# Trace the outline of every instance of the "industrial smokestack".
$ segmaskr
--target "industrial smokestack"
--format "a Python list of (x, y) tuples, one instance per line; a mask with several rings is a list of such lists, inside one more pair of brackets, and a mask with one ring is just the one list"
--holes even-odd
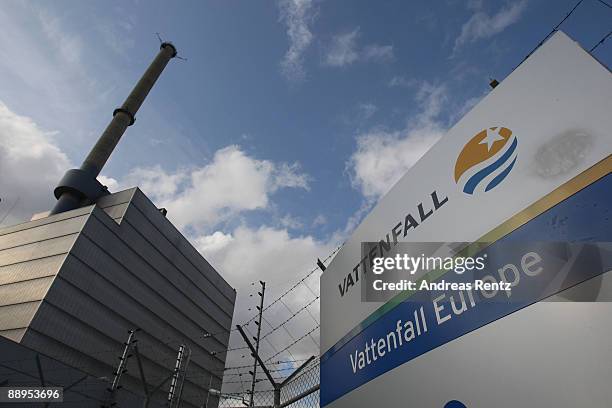
[(79, 169), (68, 170), (54, 190), (54, 194), (58, 201), (50, 214), (56, 214), (78, 208), (95, 202), (99, 197), (108, 194), (108, 190), (95, 179), (100, 173), (126, 129), (134, 123), (136, 113), (169, 61), (177, 55), (177, 51), (174, 45), (168, 42), (161, 43), (159, 52), (120, 108), (114, 109), (113, 118), (83, 162)]

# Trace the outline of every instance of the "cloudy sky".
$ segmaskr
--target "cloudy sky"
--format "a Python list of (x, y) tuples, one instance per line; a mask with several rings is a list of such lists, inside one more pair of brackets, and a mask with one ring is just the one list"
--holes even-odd
[[(459, 1), (325, 1), (321, 0), (152, 2), (148, 1), (91, 2), (66, 1), (42, 2), (4, 1), (0, 10), (0, 162), (0, 223), (7, 226), (52, 207), (52, 188), (66, 169), (79, 163), (158, 50), (156, 32), (175, 43), (183, 60), (172, 60), (115, 152), (100, 178), (114, 191), (137, 185), (157, 204), (169, 209), (169, 217), (240, 293), (236, 321), (249, 317), (251, 281), (268, 280), (271, 299), (300, 278), (346, 237), (370, 208), (431, 145), (487, 92), (489, 78), (503, 79), (575, 4), (575, 0)], [(609, 31), (611, 10), (595, 0), (587, 0), (561, 28), (588, 50)], [(317, 272), (287, 298), (288, 308), (294, 311), (318, 294)], [(291, 334), (298, 337), (314, 326), (319, 307), (316, 301), (311, 308), (314, 315), (296, 319)], [(316, 351), (317, 331), (293, 350), (297, 356)], [(276, 345), (264, 344), (270, 354), (288, 342), (291, 336), (281, 329), (271, 338)], [(594, 54), (607, 65), (612, 61), (612, 40), (599, 47)], [(270, 323), (282, 321), (290, 312), (284, 307), (269, 311)]]

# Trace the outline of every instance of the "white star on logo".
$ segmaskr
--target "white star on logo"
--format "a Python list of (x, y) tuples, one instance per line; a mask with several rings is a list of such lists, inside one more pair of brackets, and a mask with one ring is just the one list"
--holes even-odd
[(498, 130), (499, 128), (494, 129), (496, 130), (486, 129), (486, 136), (483, 140), (478, 143), (481, 144), (487, 144), (487, 150), (490, 151), (494, 143), (498, 141), (502, 141), (505, 140), (500, 134), (499, 136)]

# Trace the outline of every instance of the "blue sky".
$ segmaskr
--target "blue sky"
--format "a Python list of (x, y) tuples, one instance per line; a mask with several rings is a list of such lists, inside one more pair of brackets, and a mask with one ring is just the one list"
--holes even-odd
[[(241, 293), (248, 293), (248, 282), (262, 278), (271, 281), (273, 295), (292, 283), (343, 240), (383, 193), (457, 120), (488, 91), (488, 78), (502, 80), (575, 4), (575, 0), (463, 1), (360, 1), (284, 0), (276, 1), (89, 2), (67, 1), (3, 2), (0, 18), (3, 34), (0, 40), (0, 189), (0, 221), (13, 206), (3, 224), (15, 223), (52, 206), (51, 189), (68, 166), (77, 166), (159, 48), (155, 32), (175, 43), (183, 60), (172, 60), (102, 173), (111, 190), (138, 185), (159, 205), (169, 208), (169, 216)], [(610, 30), (612, 10), (596, 0), (586, 0), (561, 28), (588, 50)], [(612, 60), (611, 40), (597, 48), (595, 56), (608, 66)], [(305, 287), (292, 299), (296, 308), (312, 296)], [(240, 300), (238, 321), (244, 314), (248, 300)], [(317, 275), (309, 285), (317, 292)]]

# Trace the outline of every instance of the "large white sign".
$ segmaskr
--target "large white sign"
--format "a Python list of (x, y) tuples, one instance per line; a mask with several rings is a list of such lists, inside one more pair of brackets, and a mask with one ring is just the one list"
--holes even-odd
[[(490, 238), (501, 237), (576, 191), (600, 178), (599, 189), (610, 191), (602, 176), (610, 172), (612, 145), (612, 78), (609, 71), (563, 33), (558, 32), (456, 124), (386, 195), (358, 228), (321, 277), (322, 405), (337, 407), (371, 406), (364, 401), (380, 401), (380, 390), (384, 389), (387, 405), (416, 401), (419, 407), (443, 407), (452, 392), (444, 392), (433, 398), (422, 386), (459, 387), (474, 381), (474, 387), (454, 390), (465, 398), (466, 390), (471, 389), (473, 394), (479, 387), (477, 379), (516, 361), (525, 361), (525, 367), (553, 377), (555, 382), (566, 383), (559, 370), (574, 366), (583, 358), (582, 376), (594, 377), (612, 373), (612, 364), (585, 372), (591, 363), (581, 350), (573, 360), (559, 355), (565, 361), (552, 370), (534, 364), (533, 355), (552, 353), (549, 341), (556, 341), (554, 351), (562, 353), (576, 341), (585, 342), (583, 338), (567, 335), (561, 340), (555, 336), (570, 325), (575, 335), (585, 335), (580, 330), (590, 330), (589, 342), (597, 343), (597, 338), (612, 335), (612, 325), (589, 325), (584, 319), (550, 325), (548, 318), (562, 312), (549, 307), (574, 307), (573, 313), (590, 317), (612, 315), (612, 307), (605, 305), (534, 305), (435, 349), (423, 351), (422, 355), (388, 372), (379, 364), (359, 372), (360, 379), (346, 381), (336, 387), (326, 383), (326, 374), (343, 372), (337, 365), (342, 351), (350, 359), (345, 346), (388, 312), (380, 303), (362, 302), (360, 287), (364, 268), (377, 253), (361, 254), (361, 243), (378, 241), (447, 242), (475, 241), (499, 227)], [(548, 401), (568, 402), (569, 387), (553, 398), (545, 387), (540, 394), (519, 397), (515, 400), (529, 403), (481, 405), (493, 399), (474, 400), (478, 406), (535, 406)], [(523, 344), (529, 336), (502, 337), (514, 331), (513, 325), (536, 332), (545, 342)], [(588, 389), (602, 390), (592, 401), (612, 396), (611, 391), (595, 382)], [(486, 357), (501, 349), (516, 356), (485, 362)], [(584, 193), (583, 200), (596, 200), (600, 190)], [(463, 370), (470, 373), (464, 382), (453, 378)], [(485, 364), (490, 367), (479, 375), (474, 365)], [(612, 362), (612, 350), (608, 347), (601, 350)], [(453, 347), (462, 355), (457, 358), (448, 357)], [(509, 385), (514, 388), (523, 382), (517, 380)], [(420, 324), (417, 312), (413, 321)], [(483, 378), (485, 386), (491, 378)]]

